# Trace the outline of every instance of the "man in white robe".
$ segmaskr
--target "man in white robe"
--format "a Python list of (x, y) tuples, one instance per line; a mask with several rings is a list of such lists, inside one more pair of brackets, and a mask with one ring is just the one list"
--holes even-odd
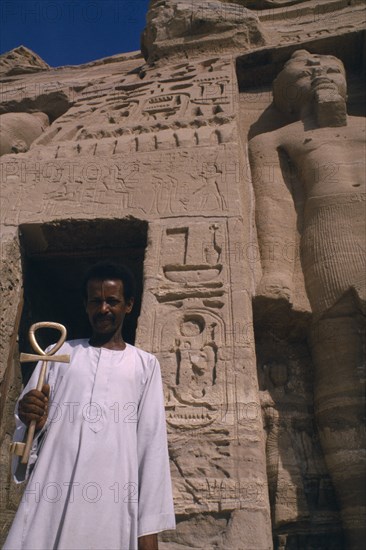
[(49, 363), (46, 382), (41, 392), (29, 389), (35, 387), (40, 368), (39, 364), (21, 396), (16, 413), (16, 441), (23, 440), (26, 427), (32, 419), (37, 420), (37, 430), (28, 467), (21, 466), (17, 457), (12, 462), (16, 482), (30, 478), (3, 550), (156, 550), (158, 545), (156, 532), (175, 528), (175, 523), (168, 456), (163, 393), (159, 363), (154, 356), (124, 342), (121, 331), (125, 314), (131, 311), (133, 304), (132, 284), (129, 272), (109, 264), (100, 264), (90, 271), (86, 281), (86, 309), (92, 329), (92, 338), (66, 342), (57, 353), (70, 355), (70, 363)]

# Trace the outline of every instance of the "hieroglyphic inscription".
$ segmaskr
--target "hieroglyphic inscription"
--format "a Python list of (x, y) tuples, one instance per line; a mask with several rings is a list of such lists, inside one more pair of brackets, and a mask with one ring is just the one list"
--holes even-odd
[[(29, 160), (25, 157), (5, 156), (0, 165), (0, 175), (4, 198), (2, 219), (7, 223), (30, 221), (33, 217), (46, 218), (61, 215), (95, 215), (103, 213), (110, 215), (141, 215), (145, 217), (205, 214), (214, 215), (225, 215), (229, 213), (229, 189), (232, 197), (235, 192), (239, 176), (238, 164), (229, 160), (232, 151), (227, 151), (225, 145), (217, 149), (207, 148), (200, 156), (189, 150), (158, 152), (142, 152), (129, 155), (128, 160), (121, 154), (114, 155), (107, 160), (94, 157), (81, 157), (79, 161), (71, 159)], [(234, 213), (237, 203), (233, 201)]]
[[(224, 129), (215, 135), (215, 129), (232, 125), (236, 100), (236, 77), (231, 59), (221, 60), (216, 59), (201, 62), (185, 63), (164, 69), (148, 68), (144, 67), (121, 76), (104, 76), (101, 80), (84, 85), (75, 98), (73, 106), (62, 116), (57, 119), (57, 132), (54, 126), (42, 137), (42, 144), (78, 142), (84, 155), (87, 143), (92, 140), (96, 143), (109, 138), (118, 139), (123, 136), (140, 136), (149, 133), (152, 140), (149, 150), (179, 146), (182, 140), (179, 136), (179, 130), (189, 128), (195, 130), (189, 135), (185, 133), (185, 141), (190, 137), (190, 147), (200, 143), (200, 137), (197, 132), (198, 128), (208, 126), (210, 130), (210, 143), (222, 143), (233, 138), (233, 130)], [(158, 144), (156, 136), (162, 131), (168, 132), (170, 138)], [(135, 142), (135, 152), (145, 145)], [(74, 151), (67, 147), (67, 158)]]
[[(147, 260), (147, 269), (157, 269), (159, 284), (150, 289), (156, 300), (155, 307), (149, 311), (150, 317), (148, 325), (151, 331), (152, 350), (161, 360), (165, 391), (167, 424), (170, 435), (172, 460), (176, 467), (173, 471), (177, 511), (205, 511), (232, 510), (248, 505), (237, 490), (240, 483), (234, 470), (232, 457), (237, 439), (237, 427), (240, 423), (237, 414), (239, 407), (235, 399), (235, 364), (232, 345), (232, 308), (228, 266), (225, 260), (228, 243), (228, 232), (227, 223), (219, 219), (191, 219), (190, 223), (170, 222), (155, 228), (151, 235), (154, 243)], [(208, 487), (223, 487), (223, 479), (227, 480), (229, 498), (219, 497), (214, 490), (200, 491), (205, 477), (209, 482)], [(251, 419), (245, 423), (248, 430)], [(263, 505), (262, 500), (253, 505)]]

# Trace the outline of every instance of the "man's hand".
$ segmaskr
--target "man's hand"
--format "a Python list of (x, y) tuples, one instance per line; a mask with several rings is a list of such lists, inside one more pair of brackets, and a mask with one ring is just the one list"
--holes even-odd
[(18, 414), (21, 421), (28, 427), (32, 420), (36, 420), (36, 430), (42, 429), (47, 419), (48, 411), (48, 400), (50, 389), (49, 384), (44, 384), (41, 392), (33, 389), (29, 392), (20, 400), (18, 408)]
[(158, 550), (158, 539), (157, 534), (149, 534), (151, 535), (146, 535), (138, 538), (138, 550)]

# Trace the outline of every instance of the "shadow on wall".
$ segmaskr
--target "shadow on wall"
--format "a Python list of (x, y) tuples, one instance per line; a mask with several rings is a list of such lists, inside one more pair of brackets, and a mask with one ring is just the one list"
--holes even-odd
[(256, 297), (253, 304), (255, 341), (257, 360), (257, 370), (264, 429), (266, 434), (266, 460), (274, 546), (275, 550), (307, 550), (312, 547), (321, 550), (344, 550), (339, 512), (333, 486), (325, 465), (314, 416), (313, 389), (313, 365), (307, 340), (311, 316), (307, 313), (293, 311), (287, 302)]

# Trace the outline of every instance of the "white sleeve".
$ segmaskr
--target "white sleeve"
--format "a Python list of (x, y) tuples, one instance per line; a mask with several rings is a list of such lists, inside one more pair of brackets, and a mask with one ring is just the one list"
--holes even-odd
[(153, 356), (152, 360), (152, 371), (146, 382), (138, 408), (137, 441), (139, 488), (138, 537), (171, 529), (175, 529), (175, 520), (169, 462), (163, 390), (159, 363)]
[[(12, 462), (11, 467), (14, 481), (19, 484), (28, 479), (31, 470), (37, 459), (41, 441), (42, 440), (42, 436), (46, 428), (45, 425), (42, 429), (35, 433), (28, 462), (26, 465), (21, 464), (19, 456), (15, 455), (12, 458)], [(27, 384), (18, 398), (15, 409), (15, 431), (13, 437), (13, 442), (23, 442), (27, 429), (26, 425), (21, 421), (18, 415), (18, 410), (19, 402), (25, 394), (31, 390), (36, 388), (43, 361), (39, 361), (36, 366)], [(47, 377), (48, 371), (46, 374), (46, 379)]]

